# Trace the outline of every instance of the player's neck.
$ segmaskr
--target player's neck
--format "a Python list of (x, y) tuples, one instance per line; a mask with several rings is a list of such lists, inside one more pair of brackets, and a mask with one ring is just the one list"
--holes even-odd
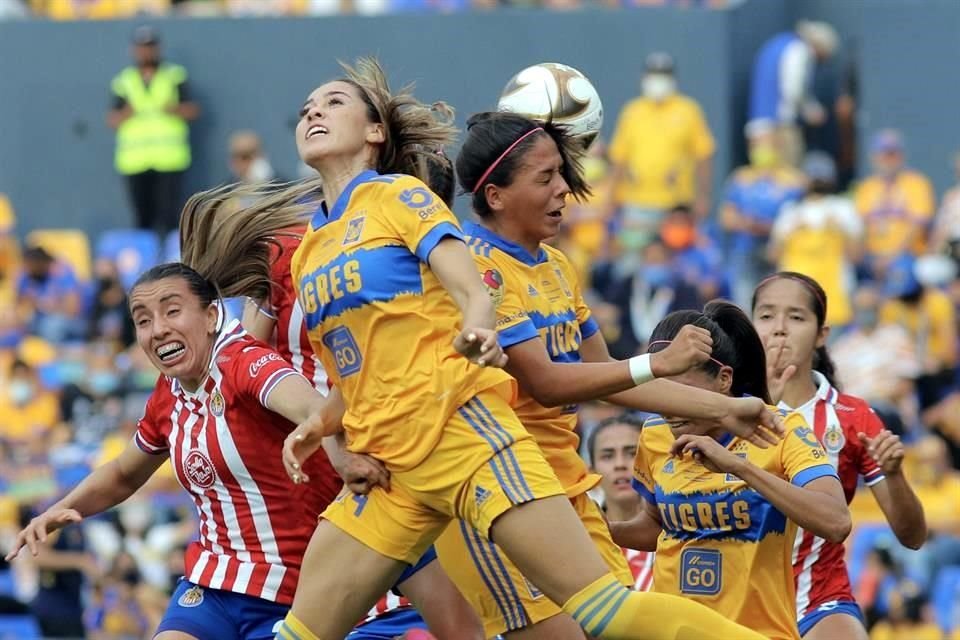
[(491, 215), (486, 217), (481, 220), (481, 225), (501, 237), (525, 249), (532, 256), (536, 256), (540, 247), (540, 241), (536, 239), (526, 237), (516, 225), (512, 224), (510, 220), (504, 220)]
[(342, 161), (333, 161), (318, 170), (321, 176), (324, 199), (328, 208), (332, 208), (351, 181), (368, 168), (362, 163), (358, 163), (353, 157)]
[(795, 409), (803, 405), (815, 396), (818, 388), (815, 383), (810, 369), (799, 371), (786, 383), (781, 400), (790, 407)]
[(608, 521), (619, 522), (631, 520), (641, 512), (641, 504), (638, 499), (623, 503), (616, 501), (607, 500), (605, 503), (605, 511)]

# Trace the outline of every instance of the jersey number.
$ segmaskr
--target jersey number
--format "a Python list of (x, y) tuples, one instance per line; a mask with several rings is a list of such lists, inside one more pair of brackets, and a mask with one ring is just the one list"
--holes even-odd
[(720, 592), (722, 584), (722, 556), (719, 551), (708, 549), (687, 549), (682, 552), (681, 561), (680, 588), (681, 593), (696, 595), (714, 595)]
[(362, 363), (362, 358), (356, 342), (348, 328), (344, 326), (339, 326), (326, 333), (323, 337), (323, 343), (332, 354), (339, 376), (344, 379), (360, 370)]

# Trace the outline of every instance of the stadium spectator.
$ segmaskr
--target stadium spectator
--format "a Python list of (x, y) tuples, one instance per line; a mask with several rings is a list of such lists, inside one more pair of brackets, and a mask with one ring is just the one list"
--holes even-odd
[(83, 337), (85, 328), (81, 316), (81, 286), (71, 268), (65, 263), (55, 259), (43, 247), (33, 246), (26, 249), (23, 255), (23, 268), (17, 284), (17, 300), (18, 314), (29, 332), (54, 343)]
[(132, 346), (135, 341), (134, 327), (127, 308), (127, 297), (115, 264), (107, 260), (98, 262), (95, 266), (97, 277), (92, 311), (90, 315), (87, 331), (87, 340), (91, 341), (108, 340), (121, 349)]
[(824, 152), (811, 152), (806, 158), (803, 166), (807, 185), (806, 193), (800, 201), (788, 203), (781, 208), (772, 228), (768, 252), (769, 261), (777, 265), (777, 270), (797, 272), (811, 277), (821, 285), (832, 302), (827, 311), (826, 323), (841, 328), (852, 320), (850, 298), (855, 280), (854, 265), (859, 260), (862, 231), (862, 223), (849, 199), (834, 195), (836, 183), (836, 169), (833, 159)]
[(252, 130), (240, 130), (231, 134), (229, 141), (229, 166), (232, 182), (247, 183), (269, 182), (275, 178), (275, 172), (269, 161), (263, 152), (261, 138)]
[(0, 305), (8, 306), (13, 304), (16, 290), (16, 278), (19, 266), (19, 247), (15, 232), (16, 220), (13, 208), (9, 200), (4, 194), (0, 192)]
[(901, 134), (894, 129), (885, 129), (875, 134), (870, 147), (873, 173), (856, 188), (855, 205), (865, 224), (865, 270), (868, 275), (881, 278), (892, 260), (904, 252), (919, 255), (925, 251), (927, 230), (934, 212), (934, 196), (931, 182), (921, 173), (905, 167), (904, 144)]
[(708, 300), (729, 295), (729, 286), (723, 267), (722, 254), (709, 235), (700, 231), (693, 213), (688, 205), (678, 205), (668, 213), (660, 229), (660, 236), (664, 244), (673, 254), (674, 268), (685, 283), (697, 289), (702, 300)]
[(5, 377), (4, 393), (0, 394), (0, 440), (9, 443), (24, 443), (31, 439), (48, 434), (55, 428), (59, 421), (60, 413), (56, 395), (43, 388), (34, 369), (21, 360), (15, 360), (10, 368), (9, 375)]
[(583, 202), (573, 199), (568, 199), (564, 212), (564, 223), (560, 228), (558, 245), (569, 259), (580, 279), (581, 285), (588, 283), (590, 267), (607, 251), (609, 222), (606, 216), (609, 211), (606, 200), (609, 195), (610, 166), (606, 156), (606, 145), (602, 139), (598, 138), (591, 145), (583, 161), (584, 177), (593, 190), (591, 196)]
[(758, 121), (770, 121), (776, 123), (786, 161), (796, 167), (805, 153), (800, 125), (801, 121), (809, 125), (821, 125), (827, 120), (826, 109), (814, 99), (811, 91), (814, 65), (830, 58), (837, 48), (838, 36), (833, 27), (825, 22), (799, 21), (794, 31), (781, 33), (772, 37), (761, 47), (755, 59), (752, 73), (748, 117), (748, 124)]
[(610, 206), (619, 206), (621, 218), (620, 239), (626, 251), (637, 252), (654, 238), (667, 209), (682, 203), (692, 203), (695, 212), (701, 220), (709, 211), (712, 180), (712, 163), (715, 149), (714, 140), (700, 107), (692, 98), (678, 93), (672, 56), (658, 51), (646, 57), (642, 82), (642, 96), (631, 101), (621, 110), (609, 149), (612, 168)]
[(880, 322), (884, 324), (898, 324), (906, 329), (915, 345), (917, 356), (922, 368), (922, 373), (916, 381), (921, 412), (942, 400), (954, 381), (954, 373), (957, 363), (957, 336), (956, 313), (949, 297), (938, 289), (923, 285), (918, 279), (916, 273), (916, 260), (911, 254), (903, 254), (889, 264), (883, 292), (887, 299), (880, 309)]
[(181, 182), (184, 173), (191, 165), (191, 156), (188, 123), (198, 117), (200, 111), (187, 82), (187, 72), (182, 66), (162, 61), (159, 35), (152, 27), (142, 26), (134, 31), (132, 43), (133, 65), (125, 68), (111, 81), (112, 106), (107, 118), (108, 124), (117, 130), (115, 168), (125, 179), (139, 229), (153, 229), (162, 235), (178, 226)]
[(949, 252), (956, 256), (960, 254), (955, 248), (960, 242), (960, 151), (953, 158), (953, 166), (957, 182), (954, 186), (944, 193), (940, 207), (935, 218), (930, 240), (930, 249), (939, 252)]
[(170, 6), (171, 0), (42, 0), (38, 1), (34, 0), (35, 10), (42, 15), (55, 20), (110, 19), (117, 19), (130, 17), (140, 14), (162, 15), (167, 12)]
[(803, 195), (804, 177), (785, 162), (773, 122), (769, 120), (749, 123), (745, 130), (749, 151), (749, 165), (736, 169), (728, 180), (720, 211), (721, 228), (727, 233), (727, 260), (730, 271), (733, 300), (743, 308), (748, 308), (755, 284), (773, 270), (768, 260), (766, 243), (778, 213), (785, 204), (798, 200)]
[(831, 348), (841, 386), (846, 393), (864, 399), (873, 407), (890, 431), (903, 435), (907, 426), (913, 426), (917, 417), (914, 381), (923, 371), (917, 358), (914, 344), (905, 328), (896, 323), (881, 323), (879, 316), (881, 300), (878, 289), (866, 284), (853, 294), (853, 321), (849, 329), (841, 334)]

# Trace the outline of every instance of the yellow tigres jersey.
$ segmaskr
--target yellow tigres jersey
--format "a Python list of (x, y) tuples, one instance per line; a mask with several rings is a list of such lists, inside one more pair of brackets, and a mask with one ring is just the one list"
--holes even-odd
[(504, 383), (507, 394), (513, 381), (503, 370), (477, 367), (455, 351), (452, 345), (462, 319), (459, 309), (426, 263), (432, 250), (446, 237), (463, 238), (456, 219), (444, 203), (418, 179), (403, 175), (381, 175), (368, 170), (353, 179), (331, 209), (317, 210), (290, 266), (310, 341), (329, 375), (343, 393), (347, 409), (343, 422), (350, 448), (373, 455), (395, 470), (409, 469), (421, 462), (435, 446), (444, 425), (456, 409), (482, 390)]
[[(536, 255), (477, 224), (468, 223), (465, 227), (467, 241), (486, 286), (496, 306), (499, 343), (506, 350), (515, 345), (538, 337), (542, 340), (550, 358), (555, 362), (571, 363), (581, 361), (579, 351), (582, 340), (597, 332), (598, 327), (583, 299), (575, 271), (563, 253), (547, 245), (542, 245)], [(521, 422), (536, 440), (569, 496), (573, 497), (587, 491), (599, 482), (600, 476), (591, 473), (578, 453), (579, 438), (574, 431), (577, 423), (577, 405), (546, 408), (521, 389), (514, 409)]]
[[(692, 597), (727, 617), (774, 640), (798, 640), (792, 555), (797, 526), (760, 494), (732, 474), (713, 473), (690, 457), (672, 458), (669, 450), (675, 439), (668, 425), (658, 416), (645, 421), (635, 462), (634, 486), (644, 499), (657, 507), (663, 530), (658, 540), (654, 570), (654, 591)], [(837, 476), (822, 447), (799, 413), (785, 415), (787, 435), (779, 444), (763, 450), (728, 433), (720, 443), (760, 468), (800, 486), (825, 476)]]

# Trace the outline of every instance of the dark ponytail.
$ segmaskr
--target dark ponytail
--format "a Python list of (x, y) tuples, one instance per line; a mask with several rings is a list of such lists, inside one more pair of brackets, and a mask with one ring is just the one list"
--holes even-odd
[[(759, 283), (754, 291), (751, 303), (751, 311), (755, 310), (760, 292), (765, 286), (779, 279), (787, 279), (801, 284), (806, 293), (806, 306), (816, 317), (818, 333), (824, 326), (827, 312), (827, 294), (817, 281), (801, 273), (785, 271), (781, 271), (765, 279)], [(815, 349), (812, 361), (812, 369), (822, 374), (829, 384), (835, 388), (840, 389), (836, 379), (835, 365), (826, 347), (822, 346)]]
[(735, 398), (746, 395), (762, 398), (767, 404), (771, 402), (767, 385), (766, 358), (762, 342), (751, 321), (738, 306), (726, 301), (715, 300), (707, 303), (702, 313), (689, 310), (671, 312), (658, 324), (650, 336), (651, 352), (659, 351), (666, 347), (666, 342), (672, 341), (685, 325), (690, 324), (709, 330), (713, 341), (712, 359), (700, 365), (701, 369), (713, 376), (719, 375), (721, 364), (732, 367), (733, 379), (730, 392)]

